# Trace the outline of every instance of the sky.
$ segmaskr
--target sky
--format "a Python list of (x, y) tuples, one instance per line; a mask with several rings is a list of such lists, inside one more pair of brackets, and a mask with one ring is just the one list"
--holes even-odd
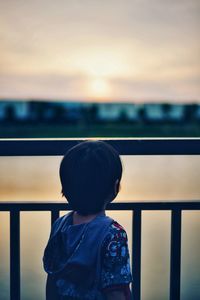
[(0, 98), (7, 98), (55, 99), (63, 100), (132, 101), (136, 102), (153, 101), (187, 102), (200, 101), (200, 61), (199, 57), (200, 49), (199, 29), (200, 25), (200, 0), (62, 0), (0, 0)]

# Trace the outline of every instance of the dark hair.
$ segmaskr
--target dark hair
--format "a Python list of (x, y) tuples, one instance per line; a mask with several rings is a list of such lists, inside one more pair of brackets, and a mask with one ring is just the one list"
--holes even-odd
[(114, 200), (117, 194), (114, 190), (116, 180), (120, 182), (122, 174), (122, 165), (120, 157), (117, 151), (107, 143), (99, 140), (92, 140), (90, 141), (84, 141), (69, 149), (63, 158), (60, 165), (60, 178), (62, 186), (62, 192), (68, 201), (72, 208), (82, 215), (86, 215), (100, 212), (106, 204)]

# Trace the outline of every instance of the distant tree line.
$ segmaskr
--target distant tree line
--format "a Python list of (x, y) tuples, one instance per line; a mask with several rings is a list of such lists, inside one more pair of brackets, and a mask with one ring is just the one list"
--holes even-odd
[(34, 123), (57, 124), (87, 124), (116, 122), (119, 123), (140, 123), (144, 124), (153, 123), (164, 123), (183, 122), (187, 123), (196, 122), (200, 123), (200, 105), (196, 103), (192, 104), (171, 104), (167, 103), (159, 104), (144, 104), (110, 103), (89, 103), (63, 102), (29, 101), (0, 101), (0, 123), (14, 123), (25, 122), (36, 124)]

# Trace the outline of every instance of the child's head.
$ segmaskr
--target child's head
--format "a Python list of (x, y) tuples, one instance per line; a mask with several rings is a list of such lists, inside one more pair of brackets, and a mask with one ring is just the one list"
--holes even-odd
[(99, 212), (105, 208), (106, 204), (114, 200), (118, 193), (122, 174), (122, 165), (120, 157), (116, 150), (108, 144), (102, 141), (84, 141), (73, 147), (68, 150), (61, 162), (60, 169), (60, 176), (63, 194), (71, 205), (74, 210), (83, 215), (94, 214)]

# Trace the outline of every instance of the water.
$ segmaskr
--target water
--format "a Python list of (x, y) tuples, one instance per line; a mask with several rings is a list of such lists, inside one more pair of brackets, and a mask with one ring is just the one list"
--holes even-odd
[[(199, 183), (200, 173), (200, 156), (121, 156), (124, 168), (121, 191), (115, 201), (180, 200), (200, 199), (200, 187)], [(58, 176), (58, 170), (61, 157), (0, 157), (0, 201), (22, 200), (27, 201), (60, 201), (64, 200), (59, 193), (61, 189)], [(166, 211), (149, 211), (142, 214), (142, 292), (142, 300), (169, 300), (169, 274), (170, 234), (170, 213)], [(46, 276), (42, 269), (42, 254), (49, 235), (50, 217), (49, 212), (22, 212), (21, 217), (21, 255), (22, 277), (22, 299), (26, 300), (45, 299), (45, 280)], [(195, 300), (200, 299), (200, 212), (183, 212), (182, 261), (181, 292), (182, 300)], [(0, 299), (9, 299), (8, 291), (9, 287), (9, 218), (8, 213), (0, 213)], [(126, 228), (129, 239), (129, 247), (131, 244), (131, 212), (107, 212)]]

